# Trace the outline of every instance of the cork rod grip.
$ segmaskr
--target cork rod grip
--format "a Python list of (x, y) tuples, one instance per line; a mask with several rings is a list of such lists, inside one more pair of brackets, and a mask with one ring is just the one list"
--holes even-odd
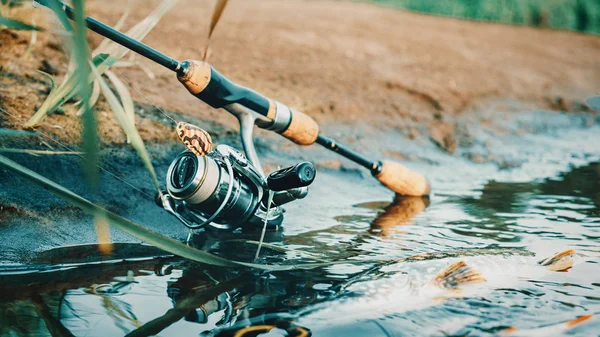
[(431, 191), (431, 187), (429, 181), (422, 175), (413, 171), (398, 163), (390, 161), (384, 161), (382, 165), (382, 171), (375, 176), (383, 185), (400, 195), (411, 196), (420, 196), (429, 195)]
[(285, 131), (280, 134), (285, 137), (299, 145), (311, 145), (316, 141), (319, 134), (319, 125), (309, 116), (301, 112), (296, 111), (292, 111), (292, 116), (291, 123)]
[(210, 64), (200, 61), (187, 60), (181, 63), (186, 67), (186, 71), (183, 75), (178, 75), (178, 80), (185, 86), (188, 91), (194, 95), (201, 93), (207, 87), (211, 80), (211, 69)]

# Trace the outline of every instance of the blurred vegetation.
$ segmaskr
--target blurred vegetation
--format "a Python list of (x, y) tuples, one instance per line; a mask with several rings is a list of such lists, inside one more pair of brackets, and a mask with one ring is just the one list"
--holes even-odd
[(373, 2), (407, 9), (419, 12), (483, 21), (497, 22), (558, 29), (565, 29), (591, 33), (600, 33), (600, 0), (370, 0)]

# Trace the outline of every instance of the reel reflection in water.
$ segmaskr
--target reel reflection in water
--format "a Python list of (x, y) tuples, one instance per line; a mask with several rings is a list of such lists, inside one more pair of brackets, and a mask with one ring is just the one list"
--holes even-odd
[[(167, 174), (167, 192), (157, 199), (157, 203), (175, 216), (190, 229), (198, 229), (208, 225), (221, 229), (234, 229), (240, 227), (262, 227), (265, 221), (270, 229), (279, 227), (283, 220), (283, 209), (279, 206), (307, 195), (307, 186), (314, 180), (315, 174), (314, 166), (307, 162), (302, 162), (292, 167), (274, 172), (266, 180), (261, 174), (242, 153), (226, 145), (219, 145), (216, 150), (204, 156), (200, 156), (189, 151), (183, 152), (172, 162)], [(274, 193), (273, 202), (267, 211), (268, 193)]]

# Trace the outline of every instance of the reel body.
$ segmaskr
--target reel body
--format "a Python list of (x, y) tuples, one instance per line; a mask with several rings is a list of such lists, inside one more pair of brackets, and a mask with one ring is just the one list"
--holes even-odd
[[(266, 179), (259, 171), (242, 153), (227, 145), (219, 145), (215, 150), (202, 157), (189, 151), (182, 152), (171, 164), (166, 177), (167, 191), (156, 202), (179, 219), (186, 226), (191, 229), (198, 229), (208, 225), (220, 229), (235, 229), (241, 227), (263, 228), (265, 220), (269, 229), (279, 228), (283, 220), (283, 204), (306, 196), (308, 190), (307, 186), (315, 179), (315, 169), (311, 163), (303, 162), (289, 168), (274, 172)], [(271, 206), (268, 210), (269, 193), (273, 193)]]

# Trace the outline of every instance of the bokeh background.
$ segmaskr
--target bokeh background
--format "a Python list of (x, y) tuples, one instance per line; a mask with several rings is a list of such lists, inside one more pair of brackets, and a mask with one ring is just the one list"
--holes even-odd
[(388, 6), (398, 7), (418, 12), (477, 20), (549, 28), (573, 30), (591, 33), (600, 33), (600, 1), (594, 0), (441, 0), (373, 0), (373, 2)]

